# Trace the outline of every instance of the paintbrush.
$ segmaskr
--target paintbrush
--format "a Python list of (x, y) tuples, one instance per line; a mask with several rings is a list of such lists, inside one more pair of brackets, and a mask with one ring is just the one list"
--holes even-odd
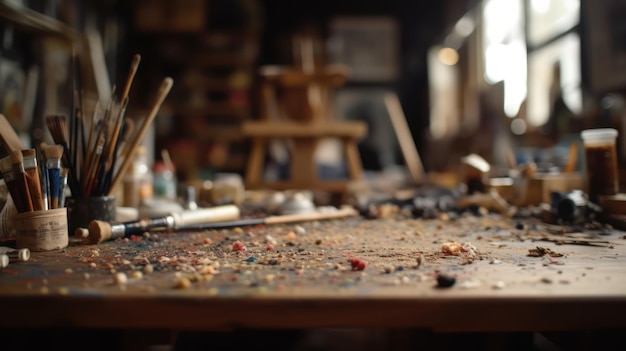
[(117, 168), (117, 163), (121, 148), (123, 148), (128, 137), (132, 132), (134, 128), (134, 124), (133, 120), (125, 120), (123, 125), (120, 131), (120, 134), (116, 142), (113, 152), (111, 163), (104, 180), (103, 188), (107, 191), (110, 187), (112, 180), (113, 175)]
[(31, 147), (31, 149), (22, 150), (23, 159), (23, 163), (25, 171), (27, 184), (30, 193), (33, 210), (37, 211), (44, 210), (43, 192), (41, 186), (41, 179), (35, 149)]
[[(124, 125), (124, 119), (125, 113), (128, 103), (128, 96), (122, 102), (115, 125), (106, 149), (105, 157), (104, 161), (105, 165), (105, 174), (108, 174), (109, 169), (113, 169), (114, 156), (117, 149), (119, 136)], [(108, 189), (101, 189), (105, 191), (108, 191)]]
[(360, 213), (352, 207), (346, 206), (340, 209), (293, 214), (272, 216), (257, 218), (252, 218), (220, 222), (213, 222), (200, 225), (182, 226), (175, 229), (178, 231), (197, 231), (217, 229), (223, 229), (239, 227), (243, 227), (257, 225), (270, 225), (292, 223), (325, 220), (356, 216)]
[(49, 208), (49, 201), (50, 203), (48, 185), (49, 183), (48, 174), (47, 170), (45, 166), (45, 161), (44, 161), (40, 163), (41, 167), (40, 171), (41, 175), (41, 179), (42, 197), (44, 205), (44, 210), (48, 210)]
[(62, 146), (64, 150), (62, 160), (64, 166), (70, 168), (68, 183), (70, 187), (71, 191), (74, 196), (82, 196), (80, 185), (77, 178), (78, 171), (70, 158), (68, 135), (65, 115), (49, 115), (45, 117), (46, 123), (55, 143)]
[(32, 204), (30, 192), (28, 184), (26, 172), (24, 166), (24, 158), (21, 150), (15, 150), (10, 153), (12, 164), (13, 170), (14, 170), (18, 186), (20, 189), (23, 203), (28, 212), (33, 211), (33, 204)]
[(111, 169), (112, 173), (110, 177), (118, 171), (119, 167), (118, 161), (122, 158), (125, 153), (125, 150), (127, 145), (127, 141), (134, 131), (135, 127), (135, 122), (131, 119), (125, 119), (123, 127), (121, 131), (118, 140), (118, 144), (114, 156), (113, 166)]
[(90, 196), (92, 195), (92, 190), (98, 178), (97, 176), (100, 165), (99, 161), (101, 157), (105, 143), (105, 139), (104, 135), (101, 135), (95, 150), (92, 156), (91, 164), (87, 174), (85, 175), (83, 189), (84, 189), (84, 193)]
[[(107, 171), (104, 182), (107, 187), (111, 184), (113, 172), (114, 170), (120, 143), (119, 140), (120, 134), (125, 127), (126, 129), (125, 117), (125, 113), (128, 105), (130, 89), (134, 80), (141, 58), (140, 54), (135, 54), (133, 58), (120, 100), (122, 102), (117, 119), (116, 119), (115, 124), (107, 152)], [(108, 191), (108, 189), (103, 189), (104, 191)]]
[(81, 170), (84, 171), (86, 166), (84, 161), (90, 159), (91, 155), (91, 148), (94, 141), (96, 130), (97, 125), (99, 125), (100, 121), (98, 117), (99, 113), (98, 114), (100, 103), (98, 99), (95, 104), (94, 108), (92, 112), (92, 117), (90, 122), (87, 142), (87, 146), (85, 152), (83, 156), (83, 163), (81, 166)]
[(56, 144), (62, 145), (66, 148), (69, 148), (69, 144), (67, 126), (67, 117), (64, 115), (47, 115), (45, 118), (46, 124), (53, 139)]
[[(164, 217), (116, 224), (111, 224), (103, 221), (95, 220), (91, 222), (86, 230), (79, 228), (74, 235), (81, 237), (87, 236), (86, 241), (91, 244), (95, 244), (105, 241), (140, 234), (150, 230), (185, 232), (232, 228), (263, 224), (269, 225), (336, 219), (360, 215), (358, 211), (352, 207), (348, 206), (339, 209), (298, 214), (272, 216), (260, 218), (238, 219), (239, 215), (238, 207), (232, 205), (224, 205), (206, 209), (190, 210)], [(226, 213), (220, 214), (210, 212), (214, 209)], [(219, 219), (227, 216), (232, 218)]]
[[(98, 220), (94, 220), (90, 222), (86, 231), (82, 228), (78, 228), (75, 233), (76, 236), (83, 237), (88, 244), (95, 244), (118, 238), (128, 237), (132, 235), (141, 234), (147, 231), (159, 229), (166, 230), (177, 230), (178, 228), (207, 223), (234, 220), (239, 218), (240, 214), (239, 208), (234, 205), (222, 205), (208, 208), (193, 210), (185, 210), (181, 212), (176, 212), (165, 216), (118, 223), (110, 223)], [(85, 238), (85, 231), (87, 235)]]
[(141, 57), (139, 54), (135, 54), (133, 57), (125, 85), (124, 86), (120, 100), (122, 101), (126, 98), (128, 97), (132, 84), (140, 62), (141, 61)]
[(2, 172), (3, 178), (15, 205), (16, 209), (19, 213), (27, 212), (28, 208), (24, 201), (24, 197), (23, 192), (19, 185), (17, 181), (17, 176), (13, 168), (11, 156), (6, 156), (0, 160), (0, 171)]
[(49, 185), (48, 188), (50, 199), (49, 208), (54, 209), (59, 208), (59, 195), (60, 183), (61, 161), (64, 153), (64, 149), (62, 145), (49, 145), (44, 148), (43, 152), (46, 162), (46, 167), (48, 174)]
[(124, 158), (119, 170), (115, 175), (109, 189), (108, 195), (112, 195), (115, 193), (115, 189), (132, 162), (132, 156), (143, 139), (159, 110), (164, 100), (168, 94), (173, 84), (173, 79), (170, 77), (166, 77), (162, 82), (156, 95), (155, 100), (147, 116), (144, 118), (143, 123), (137, 134), (131, 143)]
[(40, 182), (41, 180), (42, 198), (43, 202), (45, 211), (49, 209), (49, 198), (48, 183), (49, 185), (48, 177), (48, 173), (46, 169), (45, 163), (45, 159), (43, 155), (43, 149), (48, 145), (44, 142), (41, 142), (39, 145), (38, 153), (40, 173), (41, 177)]

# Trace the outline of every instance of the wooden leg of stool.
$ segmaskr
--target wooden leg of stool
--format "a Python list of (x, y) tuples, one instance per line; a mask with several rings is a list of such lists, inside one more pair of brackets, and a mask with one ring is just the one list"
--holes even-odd
[(352, 139), (344, 139), (344, 143), (345, 155), (348, 168), (348, 175), (351, 180), (356, 180), (361, 178), (362, 174), (362, 163), (360, 157), (356, 140)]
[(318, 181), (317, 174), (317, 166), (315, 158), (315, 151), (317, 144), (317, 140), (313, 138), (294, 138), (293, 143), (293, 149), (290, 160), (290, 181), (295, 188), (307, 188), (313, 186)]
[(245, 181), (247, 186), (254, 187), (252, 186), (257, 186), (263, 183), (263, 171), (264, 161), (266, 150), (266, 143), (267, 141), (262, 138), (254, 138), (251, 148), (251, 153), (248, 160)]

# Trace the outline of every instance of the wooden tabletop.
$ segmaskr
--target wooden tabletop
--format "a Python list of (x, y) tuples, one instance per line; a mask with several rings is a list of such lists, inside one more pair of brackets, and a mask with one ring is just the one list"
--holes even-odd
[[(445, 214), (435, 219), (415, 219), (400, 215), (371, 219), (359, 218), (186, 233), (160, 233), (91, 245), (72, 242), (68, 248), (58, 251), (34, 252), (27, 262), (12, 262), (0, 272), (0, 304), (3, 310), (0, 327), (37, 327), (210, 329), (227, 327), (276, 328), (360, 327), (412, 327), (441, 331), (499, 331), (576, 330), (626, 327), (626, 233), (605, 226), (577, 227), (548, 225), (534, 218), (507, 218), (498, 214), (476, 215), (468, 212), (460, 215)], [(455, 281), (450, 287), (439, 287), (438, 278), (445, 282)]]

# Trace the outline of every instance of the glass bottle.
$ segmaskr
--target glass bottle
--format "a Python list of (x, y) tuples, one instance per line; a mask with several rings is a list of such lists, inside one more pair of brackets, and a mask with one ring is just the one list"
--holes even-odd
[(123, 206), (132, 207), (138, 207), (145, 200), (153, 198), (153, 174), (148, 162), (147, 149), (143, 146), (140, 145), (137, 149), (133, 159), (132, 163), (124, 177), (124, 185)]

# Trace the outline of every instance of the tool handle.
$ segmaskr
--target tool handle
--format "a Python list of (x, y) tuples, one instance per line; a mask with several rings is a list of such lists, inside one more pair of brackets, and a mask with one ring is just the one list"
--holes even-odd
[[(124, 223), (124, 229), (123, 233), (120, 233), (119, 237), (128, 237), (132, 235), (138, 235), (148, 231), (160, 228), (161, 229), (169, 229), (170, 223), (169, 224), (166, 216), (161, 218), (154, 218)], [(114, 234), (112, 238), (117, 238)]]
[(266, 218), (265, 223), (269, 225), (274, 224), (292, 223), (299, 222), (333, 219), (347, 217), (351, 216), (355, 216), (359, 214), (354, 208), (350, 207), (347, 207), (339, 209), (330, 211), (318, 212), (284, 215), (272, 216)]
[(177, 228), (215, 222), (235, 220), (240, 217), (240, 209), (235, 205), (222, 205), (208, 208), (204, 208), (193, 210), (187, 210), (171, 214), (174, 220), (174, 229), (179, 229)]

